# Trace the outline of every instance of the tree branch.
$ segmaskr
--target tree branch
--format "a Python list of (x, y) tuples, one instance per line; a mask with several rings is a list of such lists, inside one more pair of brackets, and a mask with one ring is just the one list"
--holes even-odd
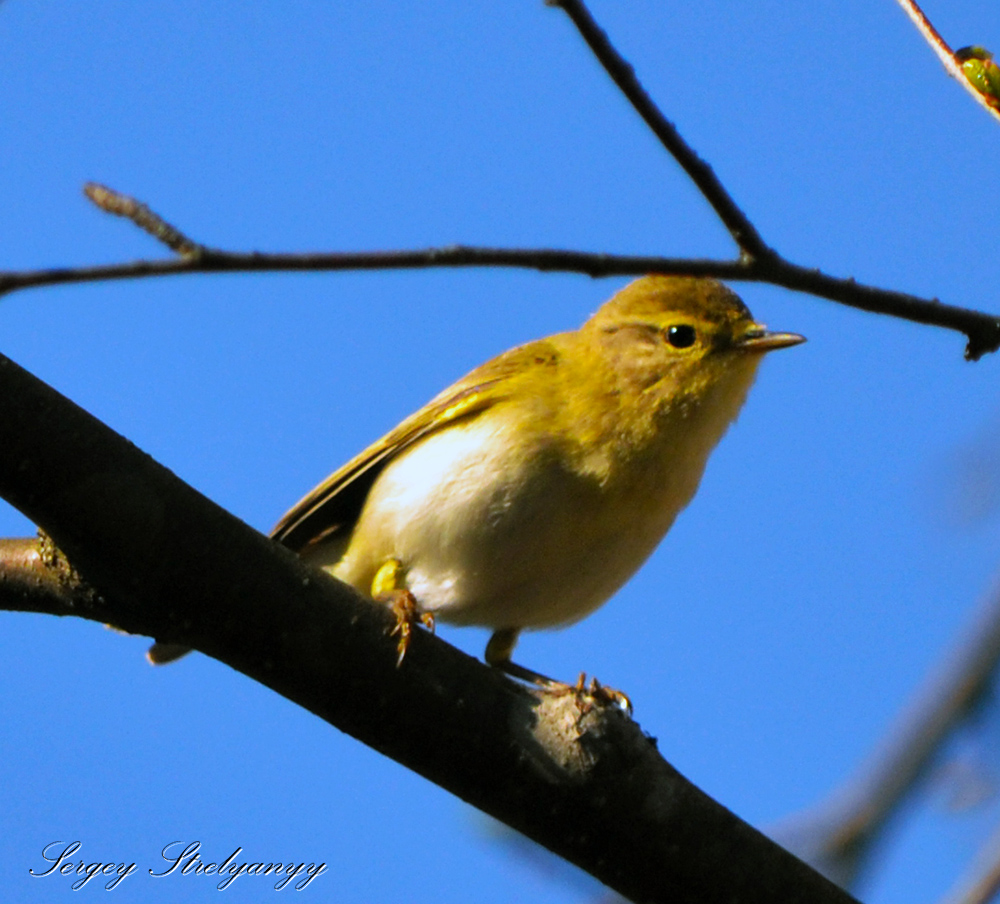
[(980, 850), (968, 871), (937, 904), (990, 904), (996, 902), (1000, 889), (1000, 828), (997, 828)]
[(561, 8), (569, 17), (595, 56), (619, 89), (643, 119), (665, 148), (674, 158), (713, 208), (738, 246), (743, 260), (750, 258), (771, 259), (775, 254), (721, 183), (709, 164), (701, 159), (652, 100), (639, 81), (632, 66), (621, 56), (596, 22), (582, 0), (545, 0), (549, 5)]
[(851, 898), (699, 791), (659, 757), (654, 742), (620, 711), (572, 696), (532, 692), (428, 634), (418, 631), (402, 668), (395, 668), (395, 641), (386, 634), (392, 616), (344, 585), (315, 570), (210, 502), (108, 428), (7, 359), (0, 357), (0, 421), (5, 427), (0, 453), (0, 494), (43, 527), (79, 572), (75, 579), (30, 577), (46, 562), (41, 549), (14, 543), (18, 590), (2, 597), (9, 608), (77, 614), (162, 640), (188, 644), (246, 674), (532, 838), (635, 901), (710, 902), (850, 902)]
[(183, 257), (196, 256), (208, 250), (182, 233), (145, 204), (129, 196), (97, 183), (87, 182), (83, 189), (85, 196), (101, 209), (114, 215), (126, 218), (177, 254)]
[(950, 47), (926, 16), (915, 0), (896, 0), (942, 63), (948, 73), (952, 76), (996, 119), (1000, 119), (1000, 109), (985, 95), (967, 78), (960, 58)]
[(741, 250), (738, 261), (617, 255), (548, 249), (512, 249), (459, 246), (402, 251), (285, 254), (223, 251), (194, 242), (140, 201), (93, 182), (84, 187), (87, 197), (104, 210), (127, 218), (179, 255), (180, 259), (139, 261), (86, 267), (0, 272), (0, 295), (21, 289), (50, 285), (197, 273), (229, 272), (354, 270), (486, 266), (520, 267), (546, 271), (581, 272), (592, 276), (637, 275), (648, 273), (678, 274), (767, 283), (823, 297), (859, 309), (959, 331), (967, 336), (965, 357), (971, 361), (1000, 348), (1000, 317), (898, 292), (865, 285), (791, 263), (769, 247), (711, 169), (684, 140), (643, 89), (632, 68), (614, 48), (581, 0), (546, 0), (566, 12), (614, 82), (711, 204)]
[(179, 257), (104, 265), (0, 272), (0, 295), (33, 287), (173, 275), (228, 272), (378, 270), (442, 267), (513, 267), (543, 271), (578, 272), (594, 277), (656, 273), (714, 277), (729, 280), (767, 283), (820, 296), (858, 309), (958, 331), (967, 337), (965, 356), (971, 361), (1000, 348), (1000, 317), (846, 279), (838, 278), (788, 262), (777, 255), (762, 258), (750, 257), (732, 261), (607, 254), (554, 249), (513, 249), (460, 246), (398, 251), (290, 253), (234, 252), (196, 244), (141, 202), (104, 187), (87, 184), (88, 198), (97, 189), (114, 199), (104, 199), (100, 207), (130, 219), (173, 250), (184, 249)]
[(989, 595), (954, 648), (914, 696), (883, 743), (855, 775), (813, 810), (793, 817), (770, 833), (842, 886), (849, 887), (893, 815), (923, 779), (945, 742), (985, 697), (1000, 663), (1000, 587)]
[(59, 615), (74, 615), (99, 619), (103, 603), (91, 587), (84, 584), (55, 546), (43, 536), (31, 538), (0, 539), (0, 609)]

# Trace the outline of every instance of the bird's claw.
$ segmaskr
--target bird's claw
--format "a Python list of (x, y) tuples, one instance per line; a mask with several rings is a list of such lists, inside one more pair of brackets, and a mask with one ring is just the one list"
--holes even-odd
[(611, 705), (615, 706), (631, 718), (633, 712), (633, 708), (630, 698), (623, 692), (603, 685), (593, 676), (587, 684), (587, 677), (585, 672), (581, 672), (575, 685), (571, 686), (567, 685), (568, 691), (573, 692), (582, 703), (584, 698), (588, 698), (586, 702), (593, 701), (602, 706)]
[(433, 634), (435, 627), (435, 619), (433, 613), (421, 610), (416, 599), (408, 589), (398, 589), (379, 595), (378, 601), (387, 603), (395, 619), (395, 624), (388, 636), (398, 636), (396, 668), (400, 667), (406, 655), (415, 625), (419, 622)]

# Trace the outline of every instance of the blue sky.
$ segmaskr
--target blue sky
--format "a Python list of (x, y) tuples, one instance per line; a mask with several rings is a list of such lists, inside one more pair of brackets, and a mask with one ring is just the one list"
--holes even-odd
[[(0, 267), (14, 269), (162, 256), (152, 239), (89, 206), (79, 188), (92, 179), (139, 197), (198, 240), (236, 250), (353, 250), (467, 243), (703, 256), (731, 254), (726, 232), (599, 69), (564, 16), (537, 0), (370, 4), (8, 1), (0, 6)], [(970, 460), (995, 457), (1000, 424), (999, 361), (963, 362), (961, 337), (765, 286), (735, 286), (761, 321), (809, 336), (809, 344), (767, 359), (744, 413), (711, 460), (699, 495), (646, 567), (613, 601), (577, 627), (524, 637), (518, 658), (545, 673), (573, 678), (582, 668), (631, 693), (639, 721), (682, 772), (750, 822), (763, 826), (820, 799), (862, 760), (995, 580), (1000, 522), (993, 507), (969, 504)], [(149, 878), (168, 842), (201, 840), (204, 856), (325, 862), (328, 871), (298, 895), (332, 901), (594, 901), (600, 888), (498, 840), (492, 824), (463, 804), (225, 667), (198, 655), (163, 670), (144, 663), (145, 642), (69, 619), (3, 613), (0, 637), (0, 879), (6, 901), (65, 901), (67, 878), (32, 878), (48, 842), (81, 840), (83, 859), (138, 864), (113, 894), (123, 901), (217, 900), (206, 877)], [(250, 524), (264, 531), (308, 488), (466, 370), (513, 344), (577, 325), (624, 281), (501, 270), (201, 277), (39, 290), (0, 300), (0, 348)], [(798, 263), (963, 305), (1000, 311), (1000, 260), (993, 235), (1000, 130), (945, 74), (892, 0), (678, 4), (595, 1), (593, 11), (685, 136), (711, 164), (769, 241)], [(884, 846), (882, 869), (860, 892), (870, 903), (936, 899), (970, 858), (996, 811), (946, 814), (937, 791)], [(1000, 21), (975, 2), (927, 2), (926, 10), (950, 42), (1000, 48)], [(262, 900), (271, 885), (245, 877), (224, 893), (238, 901)], [(480, 655), (486, 632), (444, 628), (445, 639)], [(26, 519), (0, 505), (0, 535), (30, 533)]]

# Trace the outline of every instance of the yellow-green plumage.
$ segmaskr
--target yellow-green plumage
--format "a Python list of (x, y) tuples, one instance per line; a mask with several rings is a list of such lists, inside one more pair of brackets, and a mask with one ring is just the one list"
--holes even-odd
[(332, 475), (288, 512), (273, 531), (274, 538), (366, 593), (383, 563), (396, 559), (418, 604), (444, 621), (510, 630), (559, 626), (582, 618), (612, 595), (647, 558), (695, 492), (710, 452), (742, 407), (763, 351), (798, 343), (802, 337), (764, 332), (735, 294), (711, 279), (652, 276), (637, 280), (613, 297), (579, 330), (559, 334), (509, 350), (472, 371)]

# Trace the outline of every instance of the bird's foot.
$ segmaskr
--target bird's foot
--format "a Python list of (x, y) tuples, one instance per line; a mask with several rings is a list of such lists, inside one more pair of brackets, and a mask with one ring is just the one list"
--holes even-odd
[(546, 692), (556, 696), (563, 695), (573, 695), (582, 712), (587, 712), (594, 706), (614, 706), (630, 717), (633, 715), (633, 707), (630, 699), (624, 692), (605, 686), (592, 676), (588, 684), (586, 673), (581, 672), (576, 683), (571, 684), (548, 677), (511, 662), (497, 665), (506, 673), (537, 685)]
[(634, 713), (630, 698), (623, 692), (603, 685), (593, 676), (587, 684), (587, 677), (585, 672), (581, 672), (575, 685), (571, 686), (565, 685), (569, 692), (575, 693), (580, 700), (587, 698), (596, 702), (601, 705), (614, 705), (630, 716)]
[(395, 618), (395, 625), (388, 636), (398, 636), (397, 652), (397, 669), (402, 663), (410, 642), (414, 626), (419, 623), (434, 633), (435, 621), (433, 613), (421, 610), (415, 597), (405, 584), (405, 570), (398, 559), (389, 559), (379, 568), (372, 582), (371, 594), (376, 601), (388, 605)]
[(595, 677), (587, 684), (586, 673), (581, 672), (576, 683), (572, 685), (549, 677), (513, 662), (510, 658), (519, 633), (516, 629), (498, 629), (491, 637), (486, 649), (485, 658), (488, 664), (514, 677), (537, 686), (549, 693), (556, 695), (573, 694), (583, 710), (587, 710), (596, 704), (601, 706), (614, 705), (629, 716), (634, 712), (629, 696), (620, 691), (602, 685)]
[(402, 664), (410, 642), (415, 625), (421, 624), (434, 634), (435, 620), (433, 613), (421, 610), (416, 599), (410, 591), (406, 588), (378, 595), (377, 600), (388, 605), (395, 618), (395, 624), (388, 636), (398, 636), (397, 650), (398, 654), (396, 664), (397, 668)]

